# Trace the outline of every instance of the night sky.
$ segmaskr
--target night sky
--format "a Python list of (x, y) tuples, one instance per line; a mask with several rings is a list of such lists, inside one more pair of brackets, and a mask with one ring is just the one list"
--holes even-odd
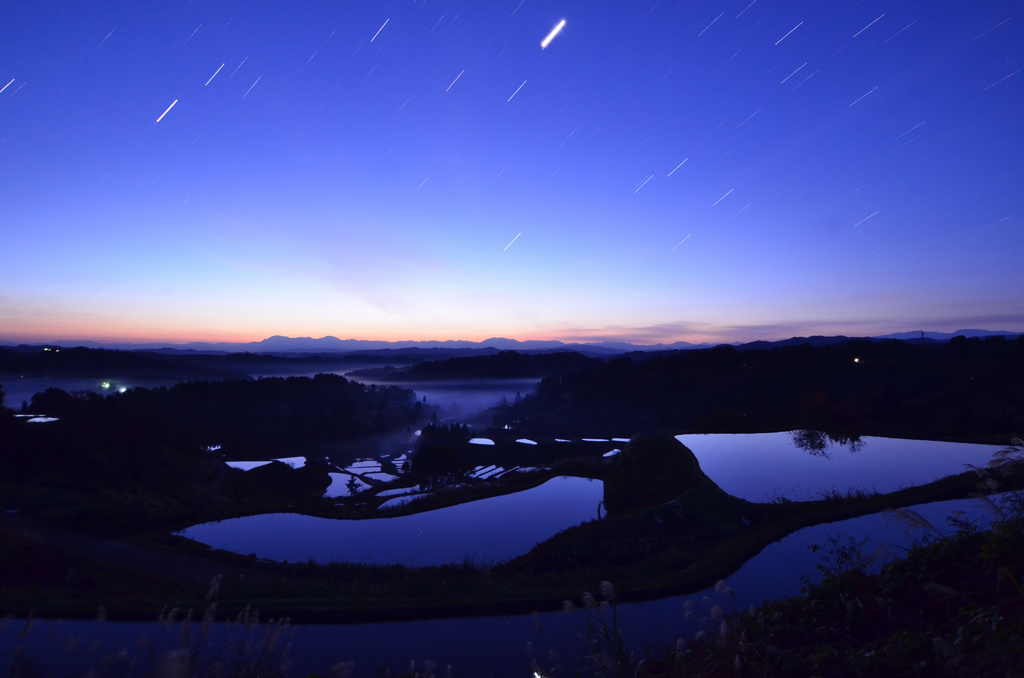
[[(0, 340), (258, 340), (273, 334), (395, 340), (514, 338), (574, 341), (739, 341), (813, 334), (878, 335), (896, 331), (977, 328), (1024, 331), (1024, 22), (1018, 2), (740, 1), (673, 2), (460, 0), (263, 3), (194, 2), (0, 2)], [(544, 49), (540, 43), (564, 19), (565, 25)]]

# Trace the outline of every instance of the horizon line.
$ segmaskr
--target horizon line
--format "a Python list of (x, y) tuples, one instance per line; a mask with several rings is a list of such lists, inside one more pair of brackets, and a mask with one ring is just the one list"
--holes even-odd
[(0, 337), (0, 345), (13, 346), (55, 345), (63, 348), (86, 347), (90, 346), (102, 348), (106, 345), (173, 348), (182, 348), (196, 346), (237, 346), (258, 345), (272, 340), (321, 342), (325, 340), (332, 340), (345, 343), (410, 344), (475, 344), (485, 349), (487, 342), (496, 341), (512, 342), (519, 344), (539, 343), (588, 346), (595, 346), (623, 344), (640, 347), (672, 346), (679, 344), (694, 346), (740, 345), (760, 341), (769, 342), (785, 341), (790, 339), (846, 337), (851, 339), (893, 337), (897, 335), (922, 335), (935, 334), (957, 336), (962, 332), (981, 333), (992, 336), (1024, 334), (1020, 331), (961, 328), (953, 331), (929, 330), (904, 330), (880, 334), (812, 333), (743, 340), (720, 340), (700, 341), (678, 340), (645, 342), (641, 339), (630, 339), (615, 337), (599, 337), (583, 339), (515, 339), (510, 337), (494, 336), (482, 340), (464, 339), (372, 339), (340, 338), (334, 335), (313, 336), (292, 336), (276, 334), (257, 340), (195, 340), (179, 341), (154, 339), (23, 339)]

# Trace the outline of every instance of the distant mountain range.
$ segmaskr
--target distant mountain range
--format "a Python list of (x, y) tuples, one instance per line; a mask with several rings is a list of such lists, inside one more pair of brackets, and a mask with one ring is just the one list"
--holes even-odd
[[(707, 343), (696, 344), (681, 341), (668, 344), (640, 345), (622, 342), (566, 343), (560, 341), (520, 340), (497, 337), (478, 342), (462, 340), (434, 341), (384, 341), (345, 339), (329, 336), (318, 338), (275, 335), (261, 341), (242, 343), (214, 342), (194, 342), (185, 344), (96, 342), (91, 340), (42, 342), (50, 346), (99, 348), (136, 351), (140, 350), (173, 353), (239, 353), (244, 352), (264, 354), (331, 354), (388, 351), (412, 351), (423, 350), (431, 353), (455, 355), (468, 351), (475, 352), (483, 349), (528, 352), (575, 351), (586, 355), (606, 356), (638, 351), (648, 352), (706, 348), (716, 345)], [(916, 331), (897, 333), (869, 338), (874, 340), (895, 339), (907, 341), (944, 342), (956, 336), (975, 337), (999, 336), (1014, 337), (1022, 333), (1013, 332), (967, 329), (949, 333)], [(734, 345), (749, 349), (805, 344), (822, 345), (848, 341), (852, 337), (840, 336), (796, 337), (778, 341), (758, 341)], [(0, 342), (0, 345), (13, 346), (10, 342)]]
[[(521, 341), (497, 337), (478, 342), (463, 340), (431, 341), (386, 341), (342, 339), (332, 336), (318, 338), (275, 335), (261, 341), (241, 343), (215, 342), (193, 342), (184, 344), (96, 342), (91, 340), (42, 342), (50, 346), (99, 348), (119, 350), (138, 350), (168, 352), (248, 353), (300, 353), (311, 354), (392, 351), (428, 350), (434, 353), (455, 353), (485, 349), (525, 352), (574, 351), (597, 356), (614, 355), (634, 351), (659, 351), (710, 347), (714, 344), (694, 344), (686, 342), (675, 342), (671, 344), (637, 345), (622, 342), (568, 343), (555, 340), (548, 341), (534, 340)], [(0, 341), (0, 345), (14, 345)]]

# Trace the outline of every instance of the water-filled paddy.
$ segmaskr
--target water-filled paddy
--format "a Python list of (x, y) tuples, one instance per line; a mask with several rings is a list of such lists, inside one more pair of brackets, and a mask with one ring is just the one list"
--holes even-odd
[[(542, 611), (536, 618), (524, 615), (346, 625), (298, 625), (290, 639), (292, 675), (326, 674), (329, 667), (340, 661), (355, 661), (355, 676), (372, 676), (385, 664), (397, 671), (407, 670), (410, 659), (420, 666), (428, 658), (443, 667), (451, 664), (456, 675), (529, 675), (530, 656), (525, 649), (527, 641), (534, 644), (534, 655), (545, 669), (550, 649), (571, 662), (583, 647), (579, 636), (587, 631), (582, 613), (567, 617), (562, 611)], [(692, 638), (709, 606), (700, 600), (705, 596), (728, 611), (738, 612), (768, 600), (799, 593), (803, 575), (817, 582), (819, 557), (807, 548), (813, 544), (824, 544), (830, 534), (873, 539), (866, 547), (870, 553), (884, 540), (896, 556), (920, 533), (880, 513), (800, 530), (771, 545), (726, 578), (736, 597), (706, 589), (655, 601), (619, 604), (617, 612), (626, 647), (642, 656), (645, 647), (671, 648), (679, 637)], [(35, 621), (33, 631), (23, 639), (18, 636), (24, 628), (24, 621), (0, 626), (0, 649), (24, 643), (53, 675), (64, 675), (61, 661), (71, 666), (93, 666), (104, 656), (113, 655), (125, 648), (130, 656), (149, 657), (150, 646), (137, 643), (145, 635), (161, 654), (181, 641), (180, 624)], [(913, 507), (938, 526), (952, 510), (965, 510), (976, 516), (991, 515), (978, 500), (958, 500)], [(210, 651), (216, 653), (241, 629), (219, 625), (211, 635)], [(683, 613), (685, 600), (697, 601), (701, 614), (688, 620)], [(89, 641), (68, 644), (71, 636)], [(0, 672), (8, 669), (0, 655)], [(597, 581), (590, 590), (597, 596)]]
[[(417, 566), (459, 562), (467, 558), (499, 561), (520, 555), (558, 531), (597, 517), (603, 493), (602, 482), (562, 477), (525, 491), (407, 516), (364, 520), (336, 520), (291, 514), (268, 514), (194, 526), (183, 531), (183, 535), (223, 549), (279, 560), (328, 562), (332, 560), (382, 564), (395, 563)], [(780, 496), (795, 500), (815, 499), (827, 492), (857, 490), (888, 492), (963, 471), (967, 463), (983, 467), (1000, 446), (865, 437), (855, 445), (830, 444), (808, 448), (806, 439), (789, 432), (758, 434), (679, 435), (678, 439), (692, 449), (706, 474), (729, 494), (753, 501), (769, 501)], [(327, 496), (347, 496), (349, 474), (334, 474)], [(380, 472), (379, 462), (364, 460), (345, 470), (360, 472)], [(481, 467), (472, 474), (479, 478), (504, 469)], [(386, 506), (405, 504), (411, 497), (393, 497)]]
[(264, 514), (193, 526), (178, 534), (221, 549), (278, 560), (299, 561), (313, 560), (324, 563), (334, 561), (421, 566), (460, 562), (468, 558), (484, 561), (501, 561), (525, 553), (536, 544), (571, 526), (596, 518), (603, 493), (603, 482), (571, 477), (557, 477), (529, 490), (406, 516), (361, 520), (337, 520), (294, 514)]
[(844, 494), (849, 490), (886, 493), (914, 485), (922, 485), (942, 477), (963, 472), (966, 464), (985, 466), (1001, 446), (873, 437), (863, 437), (857, 445), (828, 444), (822, 449), (801, 448), (795, 441), (795, 431), (757, 434), (688, 434), (675, 437), (694, 452), (704, 472), (726, 492), (740, 498), (759, 502), (770, 501), (780, 496), (793, 500), (811, 500), (833, 490)]

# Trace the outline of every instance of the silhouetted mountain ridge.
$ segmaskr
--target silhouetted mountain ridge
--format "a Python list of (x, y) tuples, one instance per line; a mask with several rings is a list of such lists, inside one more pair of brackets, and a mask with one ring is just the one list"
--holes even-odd
[[(330, 335), (318, 338), (275, 335), (262, 340), (251, 342), (194, 342), (179, 344), (164, 342), (137, 343), (121, 342), (98, 342), (90, 340), (66, 340), (40, 343), (35, 345), (98, 348), (118, 350), (190, 353), (318, 354), (365, 353), (380, 351), (437, 350), (447, 357), (478, 354), (482, 351), (515, 351), (525, 353), (557, 351), (572, 351), (591, 356), (610, 356), (633, 352), (655, 352), (707, 348), (722, 344), (678, 342), (641, 345), (615, 341), (579, 342), (568, 343), (557, 340), (519, 340), (502, 337), (494, 337), (481, 341), (460, 340), (390, 341), (343, 339)], [(777, 346), (810, 344), (814, 346), (829, 345), (857, 339), (883, 340), (888, 339), (921, 342), (944, 342), (956, 336), (975, 337), (1000, 336), (1010, 337), (1019, 336), (1020, 332), (965, 329), (950, 333), (923, 331), (904, 332), (875, 337), (822, 336), (796, 337), (776, 341), (764, 340), (730, 344), (742, 349), (753, 349)], [(0, 341), (0, 346), (15, 347), (12, 343)]]

